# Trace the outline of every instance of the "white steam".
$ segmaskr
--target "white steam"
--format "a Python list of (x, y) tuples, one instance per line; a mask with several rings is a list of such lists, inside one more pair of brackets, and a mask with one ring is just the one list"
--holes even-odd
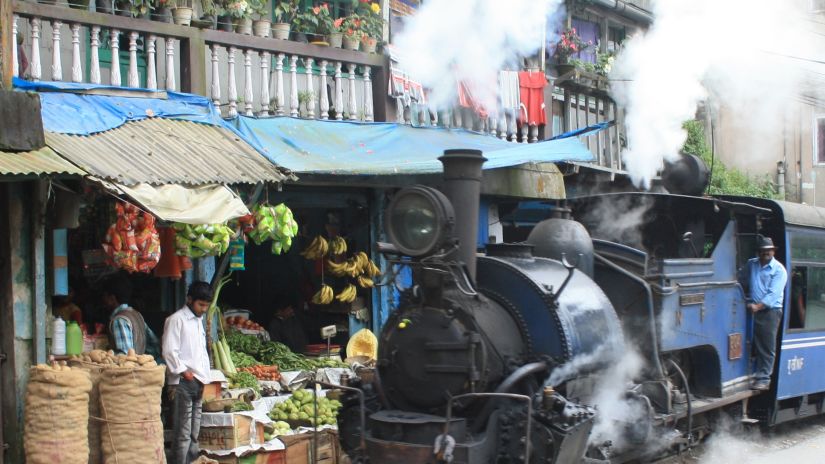
[(645, 196), (614, 197), (605, 196), (587, 209), (581, 220), (589, 225), (589, 229), (593, 238), (616, 242), (642, 249), (642, 228), (646, 221), (646, 216), (654, 204), (654, 200)]
[(764, 156), (765, 145), (756, 140), (761, 134), (775, 130), (790, 103), (799, 93), (805, 71), (805, 62), (791, 57), (814, 57), (810, 22), (805, 19), (803, 7), (809, 3), (783, 0), (655, 0), (654, 21), (649, 30), (630, 39), (618, 57), (610, 75), (614, 99), (628, 111), (626, 119), (628, 148), (622, 155), (634, 184), (649, 189), (651, 180), (662, 167), (663, 160), (675, 160), (686, 137), (681, 123), (694, 117), (699, 103), (710, 96), (715, 106), (731, 110), (736, 118), (735, 125), (750, 130), (755, 137), (751, 144), (751, 157)]
[(432, 89), (427, 101), (432, 108), (443, 109), (453, 104), (456, 98), (458, 82), (464, 82), (473, 96), (489, 110), (495, 110), (497, 103), (497, 86), (498, 72), (508, 67), (517, 70), (519, 57), (530, 56), (541, 48), (546, 25), (545, 18), (558, 11), (565, 0), (430, 0), (405, 24), (403, 32), (394, 40), (402, 67), (411, 74), (426, 88)]
[(643, 423), (649, 411), (640, 402), (627, 396), (627, 391), (633, 384), (633, 380), (640, 372), (644, 365), (642, 358), (633, 349), (627, 349), (621, 358), (602, 373), (596, 388), (593, 402), (597, 409), (596, 422), (590, 436), (590, 443), (602, 443), (609, 440), (616, 449), (622, 449), (626, 447), (626, 430), (628, 426), (632, 427), (639, 423)]

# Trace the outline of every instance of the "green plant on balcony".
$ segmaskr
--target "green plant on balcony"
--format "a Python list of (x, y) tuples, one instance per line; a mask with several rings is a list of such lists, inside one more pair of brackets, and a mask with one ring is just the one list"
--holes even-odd
[(237, 19), (241, 19), (250, 18), (251, 14), (250, 4), (246, 0), (231, 0), (226, 4), (225, 9), (228, 14), (233, 18)]
[(324, 3), (314, 7), (309, 11), (316, 19), (316, 33), (319, 34), (327, 35), (333, 32), (334, 26), (334, 21), (331, 15), (328, 4)]
[(584, 42), (578, 35), (575, 28), (571, 28), (564, 31), (561, 35), (560, 39), (557, 43), (555, 49), (555, 56), (558, 64), (571, 64), (571, 56), (578, 54), (592, 46), (592, 41)]
[[(215, 18), (225, 15), (226, 11), (222, 3), (218, 0), (201, 0), (202, 10), (204, 16), (217, 17)], [(165, 0), (157, 0), (160, 1), (167, 1)]]
[(312, 102), (314, 96), (312, 92), (308, 91), (299, 91), (298, 94), (299, 110), (301, 114), (301, 117), (306, 117), (309, 111), (309, 106)]
[(299, 0), (275, 0), (274, 2), (273, 15), (275, 23), (291, 23), (294, 19), (299, 9)]

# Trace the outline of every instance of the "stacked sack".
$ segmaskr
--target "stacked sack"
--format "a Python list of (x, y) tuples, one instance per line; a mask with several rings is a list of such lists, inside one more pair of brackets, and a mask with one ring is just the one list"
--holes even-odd
[(156, 266), (160, 258), (160, 240), (155, 226), (156, 218), (149, 213), (140, 211), (137, 207), (131, 204), (122, 202), (116, 204), (117, 221), (108, 228), (105, 241), (102, 246), (110, 263), (114, 266), (132, 272), (141, 272), (148, 273)]
[(87, 423), (89, 419), (89, 393), (92, 387), (89, 375), (85, 370), (72, 368), (66, 365), (53, 365), (39, 364), (31, 369), (25, 403), (24, 445), (27, 464), (84, 464), (89, 461), (88, 429), (77, 425)]
[(75, 357), (71, 362), (81, 363), (86, 369), (93, 366), (100, 367), (98, 388), (99, 402), (99, 417), (92, 419), (100, 422), (100, 440), (98, 444), (105, 464), (142, 462), (165, 463), (163, 436), (163, 426), (161, 420), (161, 398), (165, 375), (165, 366), (158, 366), (151, 355), (136, 355), (132, 349), (125, 355), (116, 355), (111, 351), (95, 350)]

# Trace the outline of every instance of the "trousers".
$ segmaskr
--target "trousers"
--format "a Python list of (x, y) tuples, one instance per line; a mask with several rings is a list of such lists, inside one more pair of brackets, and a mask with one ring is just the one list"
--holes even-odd
[(198, 380), (194, 379), (190, 381), (181, 378), (179, 384), (171, 389), (173, 397), (172, 414), (173, 434), (170, 452), (172, 456), (167, 460), (172, 464), (188, 464), (197, 459), (199, 453), (198, 438), (200, 428), (203, 386)]
[(754, 313), (754, 345), (755, 363), (754, 378), (756, 382), (769, 382), (772, 374), (776, 350), (776, 340), (777, 332), (782, 316), (782, 311), (779, 309), (766, 309)]

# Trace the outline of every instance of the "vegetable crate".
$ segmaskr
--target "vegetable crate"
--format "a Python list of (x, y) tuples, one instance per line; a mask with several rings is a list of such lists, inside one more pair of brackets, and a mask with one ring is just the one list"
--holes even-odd
[(286, 445), (286, 457), (285, 464), (338, 464), (341, 455), (341, 451), (339, 447), (337, 432), (333, 430), (328, 429), (317, 432), (318, 445), (318, 452), (317, 459), (313, 459), (313, 452), (314, 450), (313, 439), (314, 432), (277, 437)]
[(263, 451), (245, 455), (239, 457), (234, 455), (226, 456), (221, 456), (209, 455), (210, 458), (215, 460), (222, 464), (287, 464), (285, 450), (277, 450), (275, 451)]
[(232, 414), (232, 426), (219, 426), (201, 427), (198, 439), (199, 447), (206, 450), (227, 450), (251, 444), (252, 435), (257, 433), (257, 428), (253, 428), (253, 419), (247, 416), (236, 414)]

